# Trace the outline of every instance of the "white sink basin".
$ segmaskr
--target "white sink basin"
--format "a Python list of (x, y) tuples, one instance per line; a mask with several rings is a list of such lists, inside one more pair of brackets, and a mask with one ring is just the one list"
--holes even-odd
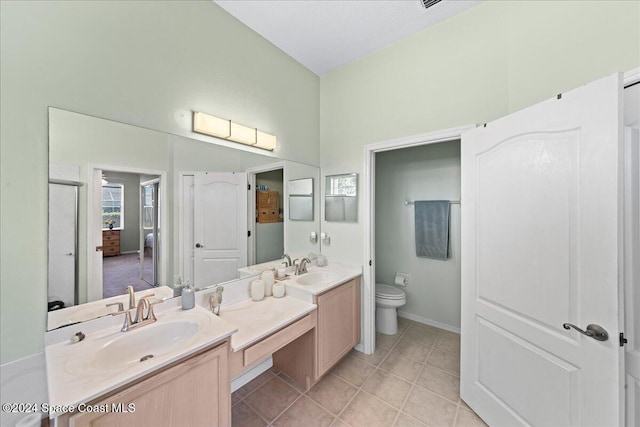
[(94, 366), (99, 369), (105, 369), (124, 368), (128, 365), (143, 362), (152, 358), (160, 356), (176, 350), (186, 345), (198, 332), (199, 324), (194, 321), (182, 320), (143, 326), (139, 329), (125, 333), (108, 342), (97, 351), (94, 360)]
[(178, 309), (159, 315), (156, 322), (125, 332), (111, 332), (103, 336), (92, 336), (77, 344), (77, 349), (83, 351), (73, 352), (64, 363), (65, 371), (74, 375), (95, 374), (101, 375), (126, 370), (132, 367), (152, 363), (164, 357), (170, 357), (174, 354), (180, 353), (201, 338), (203, 334), (211, 324), (211, 315), (203, 309), (193, 310), (186, 312)]
[(300, 276), (295, 279), (298, 284), (305, 285), (313, 285), (327, 283), (332, 282), (338, 279), (340, 277), (336, 273), (330, 272), (318, 271), (305, 274)]

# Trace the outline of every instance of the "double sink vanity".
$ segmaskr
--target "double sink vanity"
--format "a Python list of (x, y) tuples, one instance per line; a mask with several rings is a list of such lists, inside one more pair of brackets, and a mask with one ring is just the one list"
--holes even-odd
[(311, 267), (308, 273), (283, 280), (287, 295), (281, 298), (269, 297), (254, 302), (249, 296), (250, 276), (225, 284), (224, 297), (218, 316), (209, 308), (209, 297), (216, 291), (213, 287), (196, 292), (196, 308), (182, 311), (179, 298), (168, 299), (154, 306), (157, 321), (125, 332), (121, 331), (122, 316), (108, 316), (46, 333), (46, 357), (51, 417), (58, 426), (123, 425), (188, 425), (231, 426), (231, 391), (273, 365), (305, 389), (311, 387), (360, 341), (360, 282), (361, 268), (332, 264), (327, 267)]

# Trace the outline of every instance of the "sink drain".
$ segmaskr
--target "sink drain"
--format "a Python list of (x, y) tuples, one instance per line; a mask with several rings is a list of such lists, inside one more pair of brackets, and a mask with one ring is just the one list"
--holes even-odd
[(141, 362), (145, 361), (154, 357), (154, 356), (150, 354), (151, 355), (146, 355), (140, 358), (140, 362)]

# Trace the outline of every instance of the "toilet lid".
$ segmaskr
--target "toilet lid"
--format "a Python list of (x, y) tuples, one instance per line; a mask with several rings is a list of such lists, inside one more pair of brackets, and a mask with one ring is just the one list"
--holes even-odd
[(384, 284), (376, 284), (376, 297), (381, 297), (387, 299), (401, 299), (405, 298), (406, 294), (401, 290), (392, 286)]

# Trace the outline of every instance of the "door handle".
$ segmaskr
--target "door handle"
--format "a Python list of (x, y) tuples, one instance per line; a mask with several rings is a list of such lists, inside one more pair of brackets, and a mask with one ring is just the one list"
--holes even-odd
[(592, 338), (599, 341), (608, 341), (608, 334), (606, 330), (600, 326), (595, 324), (589, 324), (585, 331), (578, 327), (572, 324), (568, 323), (564, 323), (563, 326), (564, 329), (568, 330), (572, 328), (584, 335)]
[(204, 248), (204, 245), (199, 244), (201, 243), (196, 243), (195, 247), (198, 248)]

